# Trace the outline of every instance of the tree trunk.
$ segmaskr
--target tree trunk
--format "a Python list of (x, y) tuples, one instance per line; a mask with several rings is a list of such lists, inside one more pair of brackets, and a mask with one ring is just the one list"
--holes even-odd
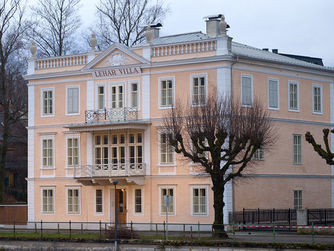
[(0, 150), (0, 203), (2, 203), (3, 202), (4, 190), (5, 169), (6, 165), (6, 158), (8, 147), (9, 130), (8, 121), (8, 116), (9, 118), (7, 103), (4, 102), (3, 105), (3, 119), (2, 124), (3, 122), (2, 140), (2, 144)]
[(224, 200), (224, 185), (218, 184), (219, 185), (214, 185), (212, 189), (214, 193), (214, 208), (215, 216), (213, 228), (214, 230), (214, 236), (217, 237), (223, 238), (227, 238), (228, 236), (224, 228), (224, 214), (223, 210), (225, 205)]

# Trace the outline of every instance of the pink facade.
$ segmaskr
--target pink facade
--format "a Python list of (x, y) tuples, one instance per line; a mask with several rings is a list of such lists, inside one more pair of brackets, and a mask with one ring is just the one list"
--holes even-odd
[[(167, 209), (170, 222), (183, 223), (213, 223), (213, 198), (210, 177), (202, 173), (199, 167), (171, 151), (161, 128), (162, 119), (165, 113), (178, 99), (186, 105), (195, 104), (198, 95), (227, 94), (239, 99), (246, 105), (256, 98), (260, 99), (268, 108), (278, 135), (277, 143), (271, 150), (259, 153), (253, 166), (248, 168), (245, 175), (227, 186), (225, 197), (225, 221), (229, 211), (245, 208), (326, 208), (334, 206), (333, 174), (331, 168), (318, 156), (304, 139), (305, 131), (311, 131), (320, 141), (323, 127), (334, 126), (334, 70), (233, 42), (217, 25), (217, 30), (208, 32), (209, 35), (198, 32), (165, 37), (148, 37), (148, 41), (132, 49), (116, 43), (101, 53), (93, 49), (85, 54), (44, 59), (37, 59), (33, 56), (29, 61), (29, 70), (26, 78), (29, 82), (28, 171), (28, 221), (97, 221), (114, 222), (114, 211), (117, 206), (118, 222), (161, 222), (165, 220), (165, 210), (162, 197), (167, 194), (172, 197), (172, 205)], [(116, 199), (113, 180), (118, 180)], [(220, 21), (209, 18), (208, 23)]]

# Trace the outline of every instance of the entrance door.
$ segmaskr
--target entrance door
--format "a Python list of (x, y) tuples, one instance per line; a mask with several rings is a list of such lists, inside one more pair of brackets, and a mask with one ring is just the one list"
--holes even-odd
[(117, 216), (117, 222), (120, 223), (126, 223), (126, 215), (127, 211), (126, 206), (126, 193), (125, 189), (117, 189), (116, 192), (116, 198)]

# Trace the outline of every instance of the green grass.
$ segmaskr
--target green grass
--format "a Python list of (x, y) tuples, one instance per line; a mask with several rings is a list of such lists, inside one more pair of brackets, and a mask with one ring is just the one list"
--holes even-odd
[[(87, 233), (72, 233), (70, 238), (70, 235), (67, 233), (44, 233), (43, 232), (42, 237), (48, 239), (62, 239), (62, 240), (66, 239), (77, 239), (94, 240), (98, 240), (99, 238), (99, 234)], [(42, 238), (40, 233), (35, 233), (17, 232), (14, 237), (14, 232), (1, 232), (0, 234), (0, 238), (15, 238), (13, 237), (20, 239), (38, 239)], [(104, 238), (103, 235), (102, 238)]]

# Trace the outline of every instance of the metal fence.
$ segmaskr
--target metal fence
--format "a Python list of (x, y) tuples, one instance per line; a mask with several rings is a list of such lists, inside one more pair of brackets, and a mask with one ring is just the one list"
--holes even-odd
[(307, 209), (307, 219), (308, 225), (315, 224), (320, 225), (324, 225), (333, 224), (334, 222), (334, 208), (328, 208), (324, 209)]

